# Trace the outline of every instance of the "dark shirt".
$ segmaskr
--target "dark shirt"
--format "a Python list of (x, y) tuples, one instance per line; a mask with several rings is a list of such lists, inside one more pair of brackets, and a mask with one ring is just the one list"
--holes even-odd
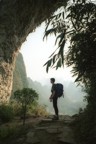
[(56, 90), (55, 84), (53, 84), (51, 90), (52, 94), (54, 90), (55, 92)]
[(52, 94), (54, 90), (55, 91), (55, 95), (54, 95), (53, 99), (57, 99), (58, 97), (56, 90), (56, 84), (53, 84), (51, 90)]

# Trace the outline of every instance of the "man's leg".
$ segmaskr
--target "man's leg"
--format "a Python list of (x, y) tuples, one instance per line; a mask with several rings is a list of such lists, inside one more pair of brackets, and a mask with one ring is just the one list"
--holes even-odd
[(55, 97), (53, 99), (53, 106), (55, 113), (55, 114), (57, 117), (58, 119), (58, 112), (57, 99), (59, 98)]

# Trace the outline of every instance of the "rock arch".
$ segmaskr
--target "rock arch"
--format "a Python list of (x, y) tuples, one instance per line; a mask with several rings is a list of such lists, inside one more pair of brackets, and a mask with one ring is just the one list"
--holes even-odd
[(65, 4), (65, 0), (4, 0), (0, 0), (0, 102), (8, 102), (11, 94), (13, 77), (13, 71), (15, 63), (16, 56), (22, 44), (26, 39), (26, 38), (30, 32), (34, 31), (37, 26), (38, 26), (50, 16), (56, 9), (62, 5), (61, 2), (64, 1)]

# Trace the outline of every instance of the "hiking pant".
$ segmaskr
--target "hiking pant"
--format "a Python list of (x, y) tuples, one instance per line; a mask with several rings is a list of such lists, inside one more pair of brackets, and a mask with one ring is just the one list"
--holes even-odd
[(56, 116), (58, 116), (58, 109), (57, 102), (58, 98), (59, 97), (55, 96), (53, 98), (53, 106), (55, 113)]

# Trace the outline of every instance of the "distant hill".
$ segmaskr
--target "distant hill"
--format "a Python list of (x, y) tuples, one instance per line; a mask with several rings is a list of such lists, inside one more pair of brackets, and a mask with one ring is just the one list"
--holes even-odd
[(26, 70), (24, 62), (23, 57), (21, 53), (19, 53), (17, 57), (14, 71), (13, 76), (13, 82), (12, 95), (13, 97), (13, 92), (19, 89), (21, 89), (25, 87), (28, 87), (27, 77)]

